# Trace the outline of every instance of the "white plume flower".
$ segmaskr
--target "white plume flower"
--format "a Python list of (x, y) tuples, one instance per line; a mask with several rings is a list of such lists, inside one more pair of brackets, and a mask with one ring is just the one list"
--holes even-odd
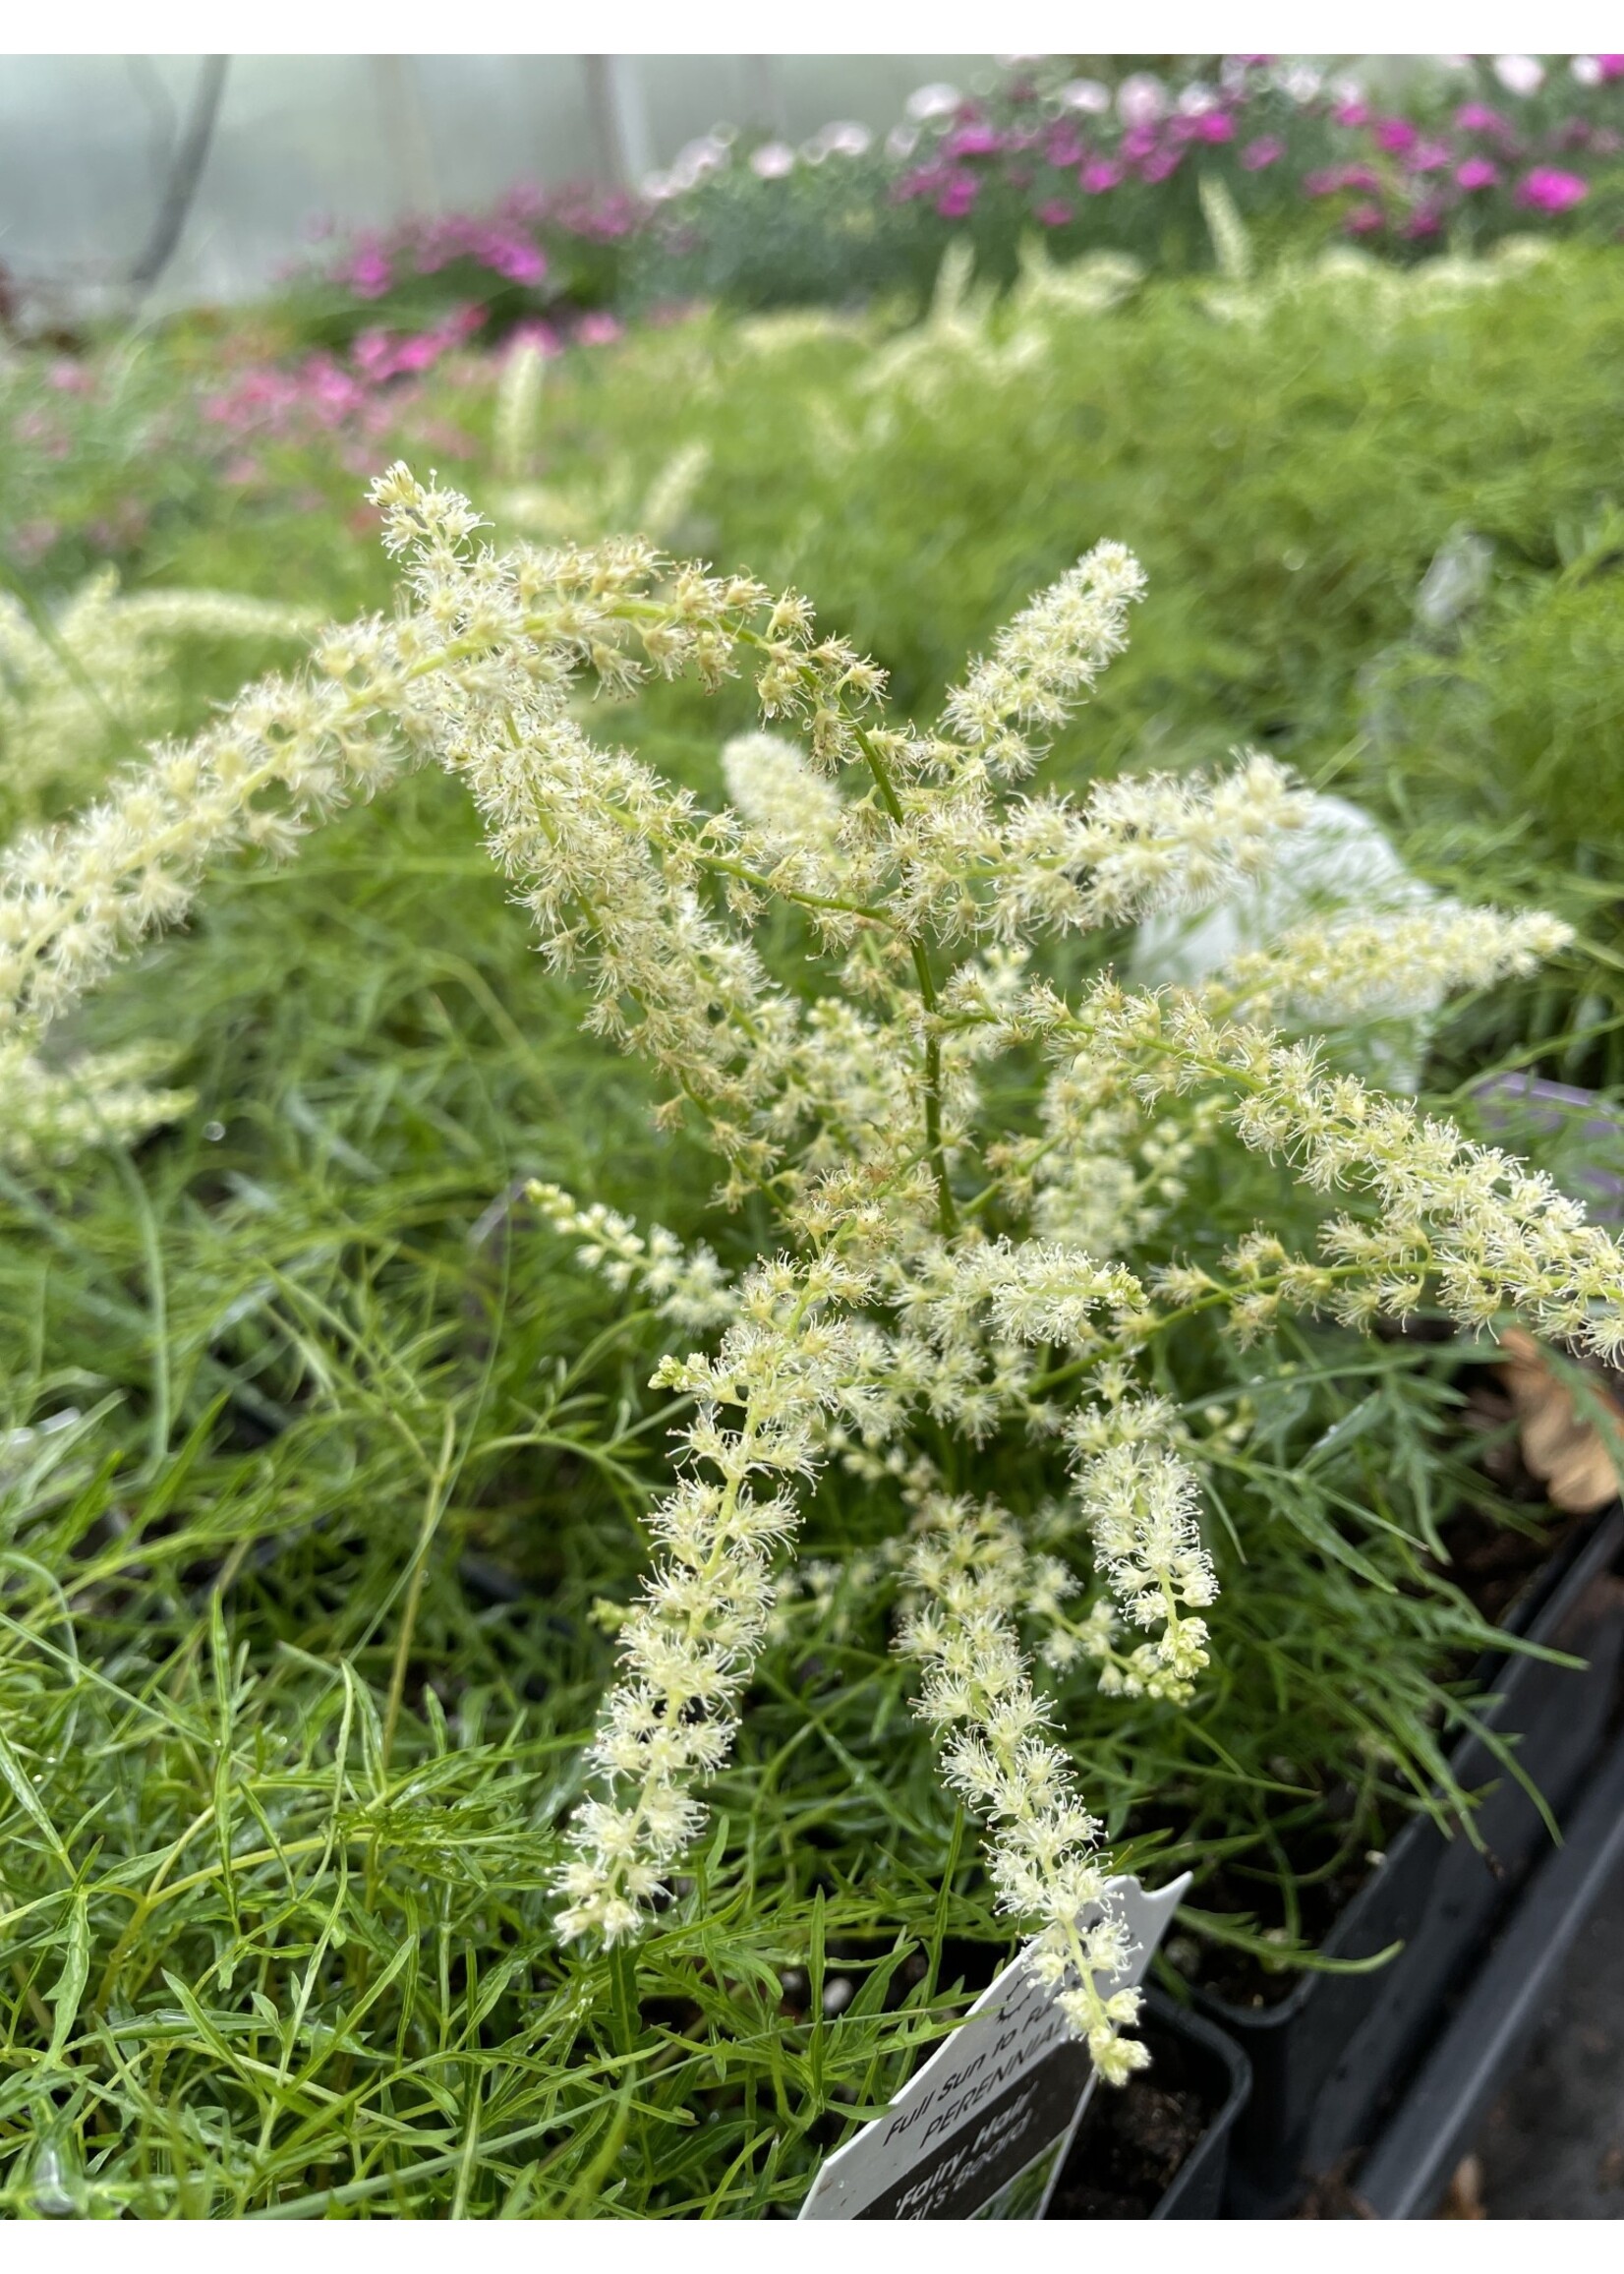
[[(1624, 1255), (1540, 1175), (1239, 1014), (1389, 1015), (1431, 987), (1490, 984), (1561, 946), (1560, 925), (1414, 900), (1379, 911), (1310, 911), (1176, 985), (1133, 992), (1099, 978), (1071, 1002), (1030, 964), (1041, 939), (1216, 903), (1288, 864), (1312, 802), (1271, 759), (1247, 752), (1219, 780), (1128, 776), (1069, 796), (1016, 791), (1121, 646), (1143, 576), (1122, 546), (1099, 545), (994, 638), (928, 729), (887, 715), (885, 674), (845, 640), (820, 631), (805, 598), (664, 557), (643, 538), (492, 551), (470, 501), (397, 465), (374, 489), (403, 582), (395, 615), (327, 631), (304, 672), (253, 686), (196, 741), (157, 747), (75, 822), (25, 838), (0, 858), (0, 1069), (15, 1099), (0, 1143), (53, 1159), (90, 1127), (59, 1084), (78, 1081), (103, 1127), (131, 1135), (178, 1107), (142, 1093), (130, 1064), (43, 1069), (37, 1045), (49, 1023), (156, 927), (182, 919), (209, 862), (240, 849), (285, 855), (321, 813), (426, 759), (468, 786), (493, 856), (553, 965), (581, 981), (587, 1026), (650, 1062), (667, 1125), (690, 1116), (770, 1247), (733, 1282), (709, 1248), (541, 1184), (531, 1197), (610, 1289), (716, 1345), (662, 1364), (657, 1383), (689, 1404), (674, 1482), (650, 1520), (658, 1556), (634, 1604), (605, 1609), (621, 1649), (556, 1875), (562, 1932), (617, 1944), (643, 1931), (704, 1823), (703, 1788), (728, 1765), (759, 1654), (800, 1603), (834, 1605), (839, 1586), (819, 1580), (778, 1602), (801, 1488), (830, 1465), (911, 1517), (903, 1633), (950, 1788), (988, 1825), (993, 1884), (1102, 2074), (1120, 2078), (1144, 2055), (1124, 2032), (1137, 2002), (1098, 1988), (1120, 1954), (1121, 1921), (1095, 1911), (1110, 1862), (1030, 1659), (1082, 1670), (1146, 1714), (1179, 1711), (1207, 1664), (1218, 1581), (1200, 1530), (1204, 1454), (1154, 1383), (1156, 1338), (1197, 1308), (1245, 1337), (1296, 1305), (1363, 1324), (1431, 1296), (1469, 1329), (1514, 1308), (1540, 1331), (1614, 1359), (1624, 1354)], [(710, 691), (749, 671), (767, 732), (728, 744), (722, 811), (585, 733), (578, 697), (688, 672)], [(1294, 1254), (1267, 1224), (1218, 1257), (1137, 1268), (1225, 1130), (1336, 1202), (1315, 1259)], [(967, 1474), (1001, 1431), (1073, 1464), (1074, 1499), (1020, 1529), (1005, 1509), (940, 1490), (944, 1436)], [(780, 906), (805, 935), (792, 985), (770, 968), (756, 930)], [(1032, 1111), (997, 1062), (1018, 1046), (1051, 1060)], [(968, 321), (968, 271), (945, 274), (940, 321)]]

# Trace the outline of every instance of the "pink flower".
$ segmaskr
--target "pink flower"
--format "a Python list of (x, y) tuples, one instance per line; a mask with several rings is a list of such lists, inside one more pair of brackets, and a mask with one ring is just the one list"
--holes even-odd
[(1404, 156), (1403, 163), (1406, 171), (1416, 175), (1436, 171), (1450, 163), (1454, 153), (1450, 146), (1442, 141), (1427, 139), (1420, 142)]
[(427, 332), (403, 339), (395, 353), (393, 368), (395, 373), (419, 373), (429, 368), (438, 357), (445, 342), (435, 332)]
[(1361, 165), (1349, 165), (1311, 173), (1304, 178), (1304, 188), (1307, 195), (1317, 197), (1331, 195), (1347, 190), (1373, 192), (1381, 188), (1381, 179), (1371, 168)]
[(943, 143), (943, 155), (950, 158), (994, 155), (1002, 146), (1002, 141), (997, 131), (988, 125), (972, 123), (955, 129)]
[(1369, 234), (1379, 230), (1383, 225), (1383, 215), (1379, 205), (1366, 202), (1356, 204), (1350, 208), (1344, 218), (1343, 227), (1348, 234), (1357, 236)]
[(496, 236), (486, 240), (481, 250), (484, 264), (511, 282), (527, 286), (539, 284), (546, 277), (548, 266), (546, 257), (538, 247), (524, 238)]
[(1102, 194), (1119, 187), (1125, 177), (1122, 166), (1113, 160), (1094, 158), (1086, 162), (1079, 171), (1078, 179), (1081, 189), (1092, 196)]
[(1286, 144), (1281, 138), (1274, 136), (1263, 136), (1247, 145), (1241, 154), (1241, 164), (1247, 171), (1262, 170), (1280, 161), (1286, 154)]
[(618, 319), (607, 311), (595, 311), (584, 316), (576, 326), (575, 338), (578, 343), (589, 346), (610, 345), (623, 336), (624, 326)]
[(1442, 226), (1442, 215), (1437, 207), (1429, 204), (1423, 204), (1417, 207), (1403, 225), (1402, 233), (1406, 238), (1414, 240), (1423, 239), (1438, 234)]
[(1612, 55), (1597, 55), (1595, 60), (1598, 68), (1598, 76), (1602, 84), (1612, 83), (1624, 77), (1624, 55), (1614, 54)]
[(1045, 228), (1063, 227), (1073, 219), (1073, 207), (1064, 201), (1050, 200), (1036, 207), (1036, 219)]
[(1474, 102), (1460, 106), (1455, 115), (1455, 125), (1462, 132), (1503, 133), (1508, 131), (1507, 123), (1500, 114), (1488, 106)]
[(1551, 214), (1566, 211), (1585, 199), (1589, 186), (1583, 178), (1556, 168), (1537, 167), (1530, 170), (1518, 186), (1515, 200), (1520, 205)]
[(1182, 150), (1165, 148), (1152, 153), (1143, 160), (1139, 170), (1141, 179), (1148, 183), (1157, 183), (1170, 177), (1178, 168), (1182, 161)]
[(1331, 115), (1335, 123), (1343, 127), (1356, 128), (1367, 124), (1371, 115), (1368, 105), (1362, 100), (1353, 99), (1335, 105)]
[(1400, 154), (1413, 147), (1420, 139), (1419, 130), (1409, 121), (1397, 118), (1379, 120), (1374, 129), (1374, 139), (1381, 149)]
[(1222, 110), (1215, 110), (1199, 115), (1189, 122), (1193, 140), (1213, 145), (1226, 144), (1234, 139), (1235, 125), (1232, 115)]
[(1052, 136), (1046, 146), (1045, 154), (1049, 163), (1057, 167), (1069, 169), (1080, 163), (1085, 155), (1083, 145), (1066, 128)]
[(376, 244), (364, 243), (355, 255), (341, 280), (348, 282), (359, 298), (377, 298), (386, 293), (393, 278), (390, 264)]
[(71, 359), (59, 359), (48, 365), (45, 375), (46, 382), (54, 390), (88, 394), (93, 391), (94, 382), (93, 376), (81, 364)]
[(1499, 179), (1499, 169), (1489, 158), (1475, 156), (1464, 161), (1456, 170), (1455, 179), (1461, 189), (1473, 192), (1492, 187)]
[(1137, 163), (1152, 155), (1159, 146), (1159, 134), (1155, 124), (1144, 123), (1131, 126), (1123, 134), (1119, 147), (1122, 157), (1131, 163)]
[(352, 345), (352, 359), (364, 378), (379, 384), (393, 370), (393, 346), (390, 333), (383, 328), (372, 327), (358, 334)]
[(942, 217), (953, 220), (964, 217), (972, 208), (977, 199), (979, 185), (974, 177), (960, 173), (951, 179), (936, 200), (936, 210)]

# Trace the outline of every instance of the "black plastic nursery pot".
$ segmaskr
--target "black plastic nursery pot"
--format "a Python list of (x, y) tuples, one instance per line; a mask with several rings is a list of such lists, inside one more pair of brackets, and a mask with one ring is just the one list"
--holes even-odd
[[(1335, 2174), (1375, 2135), (1382, 2110), (1530, 1869), (1551, 1844), (1541, 1810), (1476, 1735), (1455, 1749), (1453, 1774), (1468, 1790), (1490, 1788), (1474, 1816), (1480, 1847), (1460, 1834), (1447, 1838), (1428, 1816), (1412, 1819), (1339, 1917), (1321, 1948), (1328, 1957), (1358, 1960), (1403, 1943), (1394, 1959), (1368, 1974), (1305, 1973), (1279, 2004), (1249, 2008), (1197, 1989), (1196, 2004), (1247, 2053), (1253, 2088), (1231, 2144), (1224, 2208), (1232, 2217), (1287, 2216), (1312, 2180)], [(1624, 1651), (1624, 1583), (1616, 1573), (1624, 1546), (1624, 1510), (1614, 1505), (1558, 1554), (1508, 1625), (1529, 1639), (1585, 1661), (1577, 1670), (1509, 1653), (1485, 1677), (1499, 1701), (1484, 1720), (1499, 1732), (1518, 1739), (1514, 1758), (1556, 1818), (1561, 1818), (1602, 1750)]]
[(1155, 1990), (1147, 1990), (1141, 2027), (1153, 2064), (1120, 2088), (1097, 2085), (1062, 2172), (1046, 2216), (1050, 2220), (1100, 2218), (1211, 2219), (1220, 2215), (1233, 2132), (1250, 2091), (1250, 2070), (1244, 2052), (1223, 2032)]

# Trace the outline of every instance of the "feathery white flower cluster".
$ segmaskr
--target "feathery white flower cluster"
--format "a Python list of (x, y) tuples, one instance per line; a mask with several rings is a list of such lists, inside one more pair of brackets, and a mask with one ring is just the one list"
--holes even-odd
[(998, 637), (992, 658), (974, 662), (963, 685), (949, 692), (943, 724), (1006, 782), (1029, 775), (1040, 755), (1022, 731), (1029, 725), (1051, 729), (1062, 726), (1080, 697), (1090, 690), (1108, 662), (1125, 648), (1127, 609), (1144, 596), (1144, 577), (1138, 563), (1124, 546), (1103, 544), (1014, 618)]
[(509, 486), (498, 492), (494, 507), (501, 519), (528, 536), (578, 541), (632, 529), (657, 542), (667, 542), (687, 514), (711, 462), (709, 446), (695, 441), (680, 445), (657, 470), (652, 480), (640, 488), (629, 457), (613, 457), (587, 481), (569, 485), (530, 480), (548, 366), (546, 357), (534, 342), (523, 342), (509, 353), (498, 383), (493, 421), (493, 462), (498, 480)]
[[(929, 409), (950, 389), (969, 382), (982, 390), (1001, 387), (1060, 350), (1055, 318), (1099, 317), (1129, 297), (1144, 277), (1141, 264), (1121, 253), (1101, 252), (1057, 264), (1037, 238), (1028, 238), (1020, 247), (1020, 273), (1013, 290), (1001, 296), (994, 285), (973, 283), (974, 254), (968, 243), (958, 239), (944, 253), (925, 321), (874, 346), (858, 378), (858, 389), (874, 399), (864, 438), (871, 447), (881, 448), (895, 431), (899, 411), (908, 403)], [(774, 340), (795, 337), (780, 328)]]
[[(1554, 1339), (1571, 1341), (1611, 1363), (1624, 1351), (1624, 1254), (1547, 1177), (1496, 1148), (1472, 1142), (1447, 1119), (1420, 1114), (1409, 1102), (1373, 1091), (1355, 1076), (1323, 1074), (1311, 1043), (1287, 1043), (1258, 1028), (1219, 1020), (1192, 995), (1127, 996), (1109, 981), (1097, 985), (1077, 1018), (1049, 998), (1033, 1005), (1036, 1018), (1056, 1037), (1086, 1035), (1088, 1047), (1119, 1067), (1133, 1063), (1135, 1086), (1146, 1099), (1210, 1082), (1231, 1094), (1224, 1113), (1247, 1146), (1290, 1162), (1299, 1179), (1316, 1192), (1359, 1191), (1374, 1201), (1375, 1223), (1341, 1215), (1329, 1220), (1322, 1236), (1334, 1272), (1296, 1280), (1299, 1297), (1336, 1290), (1331, 1305), (1349, 1324), (1413, 1310), (1429, 1284), (1456, 1322), (1475, 1331), (1514, 1310)], [(1268, 1325), (1273, 1312), (1253, 1274), (1247, 1289), (1249, 1325)], [(1275, 1293), (1290, 1301), (1294, 1287), (1289, 1274)]]
[(598, 1202), (583, 1207), (556, 1186), (532, 1179), (525, 1194), (556, 1231), (583, 1242), (576, 1256), (586, 1268), (596, 1270), (617, 1291), (635, 1290), (649, 1301), (658, 1312), (681, 1327), (701, 1331), (728, 1322), (737, 1312), (737, 1299), (712, 1250), (702, 1243), (687, 1251), (666, 1226), (652, 1225), (646, 1237), (636, 1231), (634, 1221)]
[(14, 1040), (0, 1043), (0, 1161), (25, 1172), (69, 1163), (93, 1144), (133, 1143), (189, 1111), (197, 1100), (190, 1090), (150, 1086), (151, 1078), (167, 1070), (173, 1055), (159, 1045), (138, 1045), (117, 1051), (84, 1054), (65, 1066), (47, 1065)]
[(1096, 1617), (1088, 1652), (1103, 1662), (1101, 1688), (1113, 1692), (1186, 1702), (1192, 1696), (1195, 1677), (1207, 1664), (1207, 1623), (1185, 1612), (1209, 1606), (1218, 1595), (1216, 1575), (1199, 1536), (1197, 1480), (1175, 1446), (1179, 1434), (1175, 1413), (1164, 1400), (1128, 1400), (1120, 1376), (1100, 1381), (1108, 1402), (1077, 1414), (1067, 1432), (1078, 1454), (1078, 1493), (1097, 1560), (1128, 1621), (1142, 1629), (1160, 1624), (1161, 1632), (1122, 1660), (1110, 1648), (1113, 1632), (1103, 1610)]
[(974, 1814), (990, 1822), (989, 1869), (1002, 1908), (1037, 1929), (1025, 1951), (1026, 1961), (1047, 1985), (1107, 2081), (1120, 2083), (1149, 2061), (1143, 2043), (1121, 2033), (1137, 2018), (1141, 1999), (1135, 1989), (1102, 1992), (1096, 1977), (1117, 1973), (1128, 1956), (1125, 1923), (1108, 1902), (1099, 1845), (1102, 1827), (1083, 1805), (1069, 1757), (1047, 1734), (1055, 1720), (1053, 1704), (1034, 1691), (1013, 1619), (1027, 1586), (1027, 1555), (1010, 1520), (1000, 1508), (938, 1496), (925, 1507), (925, 1526), (909, 1560), (906, 1575), (925, 1600), (903, 1619), (898, 1646), (925, 1668), (916, 1710), (938, 1734), (947, 1783)]
[[(1074, 1462), (1075, 1493), (1051, 1545), (1082, 1539), (1105, 1591), (1074, 1620), (1069, 1564), (1025, 1555), (1014, 1598), (1008, 1520), (939, 1505), (920, 1539), (914, 1580), (938, 1605), (909, 1626), (957, 1790), (994, 1819), (997, 1882), (1107, 2074), (1132, 2062), (1094, 1987), (1114, 1927), (1076, 1928), (1104, 1867), (1045, 1706), (1032, 1692), (1015, 1619), (1037, 1622), (1050, 1662), (1095, 1662), (1102, 1689), (1177, 1707), (1205, 1663), (1216, 1579), (1198, 1534), (1201, 1451), (1145, 1384), (1144, 1353), (1193, 1306), (1256, 1330), (1281, 1301), (1324, 1302), (1356, 1320), (1436, 1295), (1473, 1326), (1506, 1307), (1607, 1355), (1624, 1349), (1624, 1256), (1541, 1177), (1317, 1063), (1312, 1050), (1227, 1018), (1216, 995), (1091, 985), (1074, 1008), (1025, 966), (1036, 937), (1206, 899), (1289, 850), (1303, 802), (1283, 771), (1255, 755), (1219, 783), (1125, 780), (1068, 798), (1008, 794), (1122, 644), (1140, 573), (1119, 547), (1101, 546), (1016, 618), (927, 729), (886, 722), (883, 673), (841, 639), (819, 636), (804, 599), (661, 558), (642, 541), (491, 553), (468, 501), (395, 468), (375, 489), (409, 598), (395, 619), (328, 633), (309, 678), (255, 689), (191, 748), (160, 752), (72, 830), (31, 841), (0, 863), (0, 1025), (36, 1029), (151, 924), (179, 914), (211, 851), (251, 841), (280, 850), (317, 811), (423, 752), (464, 781), (549, 957), (590, 983), (589, 1025), (653, 1061), (674, 1117), (694, 1107), (726, 1173), (725, 1198), (759, 1195), (785, 1253), (727, 1288), (709, 1254), (544, 1188), (536, 1196), (593, 1265), (681, 1322), (723, 1324), (718, 1353), (665, 1363), (656, 1380), (695, 1402), (680, 1481), (653, 1520), (663, 1557), (619, 1630), (623, 1663), (590, 1758), (604, 1785), (576, 1813), (561, 1878), (564, 1931), (619, 1940), (637, 1931), (701, 1823), (700, 1787), (728, 1760), (801, 1483), (832, 1458), (914, 1507), (930, 1490), (927, 1440), (942, 1429), (971, 1448), (1008, 1429)], [(1131, 1259), (1221, 1125), (1321, 1193), (1348, 1187), (1356, 1204), (1326, 1227), (1324, 1263), (1243, 1242), (1226, 1285), (1191, 1265), (1140, 1276)], [(712, 815), (631, 756), (595, 748), (570, 708), (583, 681), (611, 696), (687, 670), (713, 688), (749, 666), (762, 712), (804, 739), (729, 749), (735, 806)], [(1542, 951), (1554, 932), (1456, 914), (1406, 950), (1467, 975)], [(804, 920), (833, 974), (782, 984), (750, 935), (775, 902)], [(1294, 962), (1364, 1000), (1371, 955), (1353, 933), (1280, 950), (1267, 988)], [(1016, 1123), (987, 1069), (1018, 1045), (1055, 1059), (1036, 1131)]]
[[(798, 1524), (794, 1497), (783, 1484), (813, 1475), (819, 1458), (814, 1424), (821, 1412), (858, 1407), (866, 1357), (862, 1330), (836, 1309), (861, 1299), (864, 1283), (836, 1264), (759, 1265), (740, 1289), (738, 1314), (714, 1357), (665, 1362), (656, 1381), (695, 1397), (697, 1413), (684, 1433), (689, 1469), (650, 1521), (665, 1555), (619, 1631), (623, 1677), (608, 1700), (588, 1761), (607, 1782), (606, 1794), (583, 1801), (570, 1824), (571, 1859), (559, 1870), (560, 1933), (616, 1942), (635, 1932), (667, 1892), (670, 1868), (695, 1839), (705, 1818), (693, 1784), (716, 1775), (730, 1755), (738, 1724), (737, 1706), (764, 1635), (773, 1601), (773, 1555)], [(753, 1487), (759, 1477), (775, 1487), (765, 1498)]]
[(88, 787), (110, 762), (164, 723), (178, 655), (190, 642), (309, 640), (319, 621), (313, 612), (223, 592), (173, 590), (122, 595), (115, 570), (106, 567), (88, 578), (52, 615), (32, 614), (11, 595), (0, 594), (0, 808), (11, 820), (34, 817), (42, 790)]
[(1207, 991), (1212, 1007), (1230, 1013), (1243, 1009), (1250, 1020), (1310, 1020), (1340, 1025), (1377, 1018), (1413, 1018), (1432, 1009), (1446, 993), (1489, 987), (1506, 978), (1527, 976), (1572, 942), (1572, 928), (1543, 912), (1506, 913), (1444, 903), (1413, 910), (1397, 910), (1379, 922), (1335, 918), (1292, 928), (1269, 948), (1232, 958)]
[(797, 746), (781, 735), (759, 731), (730, 738), (721, 753), (724, 781), (731, 803), (758, 834), (763, 849), (781, 860), (792, 854), (822, 850), (835, 858), (844, 808), (836, 787), (809, 768)]
[(546, 379), (547, 361), (538, 342), (526, 338), (510, 349), (498, 382), (493, 420), (493, 466), (499, 480), (520, 482), (528, 472), (534, 450)]

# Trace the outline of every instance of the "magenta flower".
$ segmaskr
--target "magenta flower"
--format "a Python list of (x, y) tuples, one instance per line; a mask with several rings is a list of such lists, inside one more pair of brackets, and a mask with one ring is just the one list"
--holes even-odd
[(374, 327), (357, 334), (352, 346), (353, 360), (365, 379), (378, 382), (389, 376), (393, 365), (393, 345), (390, 333), (385, 329)]
[(974, 177), (959, 173), (951, 179), (936, 200), (936, 210), (943, 218), (954, 220), (964, 217), (972, 208), (977, 199), (979, 185)]
[(1336, 105), (1331, 114), (1335, 123), (1346, 128), (1357, 128), (1368, 123), (1371, 115), (1368, 105), (1362, 100), (1354, 99)]
[(1198, 115), (1189, 122), (1192, 140), (1212, 145), (1227, 144), (1235, 138), (1235, 124), (1233, 117), (1224, 110), (1214, 110)]
[(1240, 161), (1244, 169), (1250, 171), (1262, 170), (1280, 161), (1286, 154), (1286, 143), (1278, 136), (1263, 136), (1247, 144), (1242, 152)]
[(1470, 193), (1492, 187), (1499, 179), (1499, 169), (1489, 158), (1475, 156), (1464, 161), (1456, 170), (1455, 179), (1460, 188)]
[(606, 311), (595, 311), (583, 316), (576, 328), (575, 337), (578, 343), (589, 346), (610, 345), (623, 336), (624, 326), (616, 317)]
[(1449, 145), (1437, 140), (1425, 139), (1417, 143), (1405, 155), (1403, 161), (1405, 170), (1413, 174), (1422, 174), (1438, 170), (1450, 163), (1454, 154)]
[(1364, 202), (1352, 206), (1344, 217), (1343, 226), (1348, 234), (1356, 236), (1367, 235), (1379, 230), (1383, 225), (1383, 215), (1380, 207), (1372, 203)]
[(1317, 171), (1305, 177), (1304, 188), (1307, 195), (1317, 197), (1333, 195), (1346, 190), (1380, 191), (1381, 178), (1369, 167), (1356, 164)]
[(1392, 153), (1402, 153), (1412, 148), (1420, 139), (1419, 130), (1409, 121), (1398, 118), (1387, 118), (1377, 122), (1374, 129), (1374, 138), (1379, 147)]
[(1073, 219), (1073, 207), (1064, 201), (1050, 199), (1036, 208), (1036, 218), (1044, 228), (1063, 227)]
[(1624, 77), (1624, 55), (1597, 55), (1595, 59), (1598, 69), (1599, 80), (1603, 84), (1608, 84)]
[(484, 239), (477, 250), (483, 264), (512, 282), (527, 286), (539, 284), (546, 277), (548, 265), (545, 254), (529, 240), (515, 236), (493, 235)]
[(1120, 186), (1124, 178), (1123, 166), (1112, 160), (1096, 158), (1090, 160), (1081, 167), (1078, 177), (1079, 185), (1086, 193), (1093, 195), (1103, 194)]
[(364, 241), (355, 254), (343, 278), (360, 298), (377, 298), (386, 293), (393, 278), (390, 263), (376, 243)]
[(1516, 201), (1520, 205), (1550, 214), (1566, 211), (1584, 200), (1590, 187), (1582, 177), (1551, 167), (1534, 167), (1523, 179), (1517, 187)]
[(985, 124), (971, 123), (955, 129), (943, 143), (943, 156), (957, 158), (996, 154), (1002, 146), (1001, 137), (995, 129)]
[(1508, 131), (1507, 123), (1499, 113), (1484, 104), (1474, 102), (1460, 106), (1455, 115), (1455, 124), (1460, 131), (1481, 133), (1504, 133)]
[(1046, 146), (1045, 154), (1049, 163), (1057, 167), (1069, 169), (1080, 163), (1085, 155), (1084, 146), (1068, 130), (1064, 130), (1052, 137)]
[(1175, 148), (1163, 148), (1153, 152), (1143, 160), (1139, 168), (1140, 178), (1147, 183), (1158, 183), (1171, 177), (1182, 162), (1183, 152)]
[(1416, 240), (1424, 239), (1437, 235), (1442, 227), (1442, 213), (1435, 205), (1421, 204), (1414, 211), (1403, 224), (1402, 233), (1407, 239)]
[(1128, 162), (1138, 163), (1152, 155), (1159, 146), (1159, 131), (1154, 124), (1138, 124), (1129, 128), (1123, 135), (1119, 146), (1122, 157)]

